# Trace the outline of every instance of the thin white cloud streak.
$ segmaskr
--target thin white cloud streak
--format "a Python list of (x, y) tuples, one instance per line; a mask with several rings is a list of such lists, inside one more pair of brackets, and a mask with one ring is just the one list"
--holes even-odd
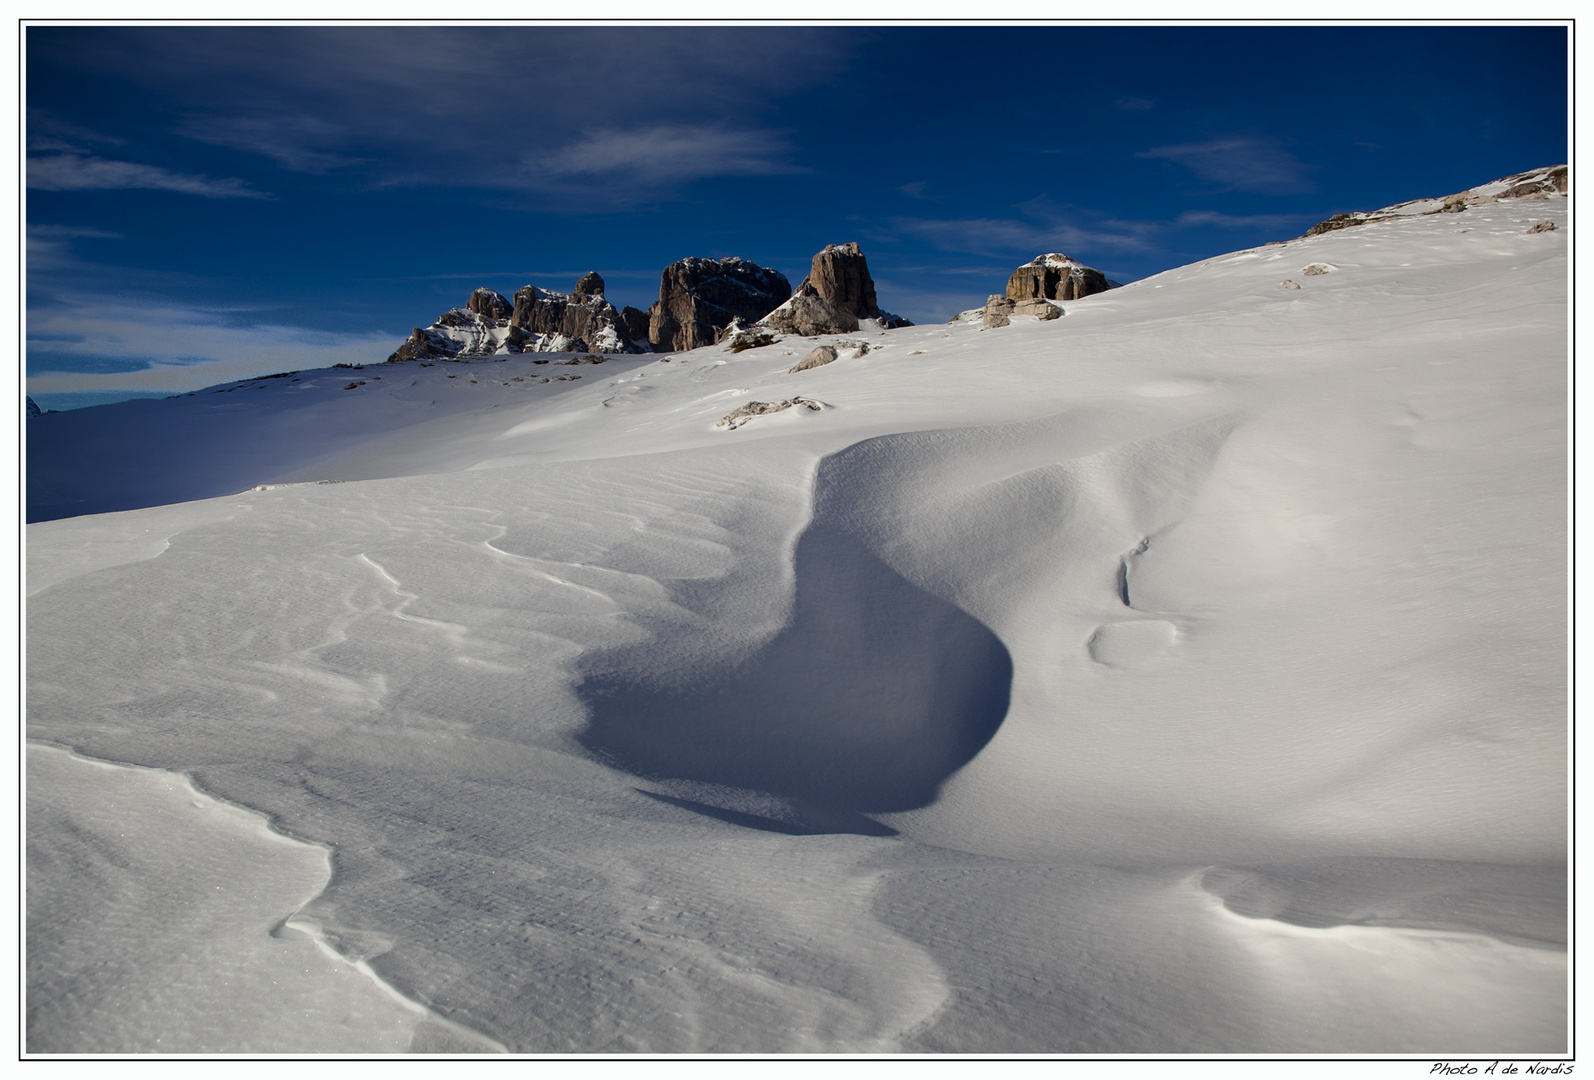
[(901, 217), (892, 221), (895, 232), (920, 238), (941, 249), (991, 257), (1012, 255), (1023, 252), (1063, 252), (1088, 257), (1091, 251), (1151, 252), (1170, 234), (1194, 228), (1249, 229), (1289, 229), (1308, 219), (1310, 215), (1275, 214), (1233, 215), (1211, 210), (1187, 210), (1170, 222), (1105, 218), (1084, 225), (1042, 200), (1035, 200), (1017, 208), (1029, 218), (986, 218), (939, 220)]
[(70, 242), (79, 238), (120, 239), (121, 234), (90, 227), (39, 224), (27, 226), (25, 244), (27, 272), (31, 274), (75, 268), (83, 265), (74, 252)]
[(1293, 156), (1274, 140), (1255, 137), (1228, 137), (1213, 140), (1152, 148), (1135, 155), (1140, 158), (1165, 160), (1188, 167), (1200, 180), (1220, 185), (1226, 189), (1271, 194), (1286, 194), (1310, 191), (1315, 187), (1305, 176), (1310, 167)]
[(562, 178), (590, 176), (614, 178), (647, 184), (673, 184), (711, 176), (778, 175), (807, 171), (788, 163), (793, 149), (780, 135), (768, 131), (731, 129), (717, 125), (700, 126), (666, 124), (628, 130), (605, 129), (586, 132), (578, 139), (542, 157), (528, 159), (528, 172), (533, 176), (546, 174)]
[(896, 231), (920, 238), (943, 250), (990, 256), (1009, 254), (1016, 251), (1079, 251), (1105, 249), (1117, 251), (1144, 251), (1152, 248), (1147, 236), (1154, 228), (1143, 223), (1118, 223), (1117, 229), (1088, 228), (1062, 221), (1038, 222), (1010, 219), (988, 218), (941, 220), (899, 218), (892, 221)]
[[(184, 136), (264, 155), (285, 168), (306, 173), (347, 170), (349, 180), (364, 188), (432, 186), (469, 187), (530, 193), (591, 208), (648, 200), (699, 177), (773, 175), (797, 170), (783, 136), (749, 120), (804, 87), (834, 79), (867, 44), (871, 33), (831, 28), (659, 27), (153, 27), (88, 29), (43, 35), (37, 47), (55, 63), (111, 72), (152, 88), (159, 99), (183, 103), (176, 131)], [(697, 126), (682, 125), (680, 117), (701, 118)], [(542, 152), (522, 159), (528, 146)]]
[(55, 191), (137, 189), (164, 190), (212, 198), (239, 198), (272, 199), (273, 195), (251, 188), (245, 181), (236, 178), (214, 179), (200, 175), (178, 173), (156, 166), (132, 162), (112, 160), (79, 153), (62, 153), (41, 157), (30, 157), (27, 162), (27, 186), (32, 189)]
[(177, 307), (141, 307), (112, 305), (90, 308), (56, 307), (28, 312), (29, 350), (65, 359), (63, 367), (79, 356), (85, 361), (110, 359), (151, 365), (144, 369), (113, 373), (57, 371), (28, 376), (27, 392), (54, 393), (117, 391), (186, 392), (225, 382), (288, 370), (306, 370), (344, 363), (377, 363), (383, 361), (402, 340), (395, 335), (379, 333), (353, 334), (267, 324), (244, 326), (231, 325), (209, 312)]
[(191, 116), (178, 126), (176, 133), (193, 140), (250, 152), (269, 158), (288, 171), (318, 175), (363, 163), (363, 159), (324, 148), (343, 144), (349, 138), (346, 128), (314, 116), (273, 114), (255, 115), (240, 114), (226, 117)]
[(1215, 211), (1185, 211), (1172, 223), (1175, 228), (1215, 227), (1229, 229), (1272, 228), (1288, 228), (1310, 219), (1315, 215), (1283, 214), (1233, 215)]

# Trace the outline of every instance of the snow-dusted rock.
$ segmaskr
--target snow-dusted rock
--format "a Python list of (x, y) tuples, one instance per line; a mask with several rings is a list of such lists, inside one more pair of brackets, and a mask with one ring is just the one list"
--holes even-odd
[(856, 332), (859, 328), (857, 316), (818, 294), (806, 280), (795, 295), (768, 316), (764, 323), (778, 331), (798, 336), (813, 336), (822, 334)]
[(621, 314), (603, 298), (603, 279), (593, 271), (578, 280), (572, 295), (526, 285), (516, 292), (513, 304), (496, 291), (484, 287), (474, 290), (466, 306), (449, 310), (428, 328), (415, 328), (410, 339), (389, 357), (389, 361), (453, 359), (509, 353), (583, 351), (606, 353), (632, 353), (648, 351), (632, 338)]
[(630, 340), (639, 347), (651, 347), (648, 336), (649, 328), (649, 317), (648, 313), (629, 305), (620, 310), (620, 320)]
[(742, 258), (712, 259), (693, 257), (673, 263), (662, 271), (659, 299), (649, 309), (648, 341), (659, 350), (687, 350), (714, 343), (721, 330), (737, 317), (749, 321), (759, 321), (792, 295), (790, 284), (782, 273)]
[(513, 304), (500, 294), (490, 288), (478, 288), (472, 294), (467, 306), (468, 310), (487, 319), (508, 321), (513, 312)]
[(1296, 239), (1305, 239), (1349, 227), (1419, 215), (1462, 212), (1470, 207), (1482, 206), (1504, 199), (1545, 199), (1566, 193), (1569, 188), (1568, 172), (1566, 164), (1536, 169), (1502, 178), (1445, 197), (1413, 200), (1369, 212), (1361, 211), (1337, 213), (1313, 226)]
[(1053, 300), (1071, 300), (1106, 291), (1112, 287), (1104, 274), (1061, 253), (1048, 253), (1039, 256), (1015, 270), (1009, 279), (1006, 288), (1006, 297), (1014, 301), (1038, 299)]
[(802, 405), (813, 411), (820, 411), (822, 407), (818, 402), (798, 396), (792, 398), (773, 402), (751, 401), (727, 414), (716, 423), (716, 427), (727, 427), (731, 430), (735, 430), (757, 416), (786, 410), (795, 406)]
[(878, 307), (874, 283), (868, 269), (866, 258), (856, 242), (828, 245), (812, 257), (810, 272), (788, 302), (769, 316), (768, 323), (789, 333), (808, 335), (857, 331), (860, 320), (876, 320), (882, 329), (910, 326), (912, 322)]

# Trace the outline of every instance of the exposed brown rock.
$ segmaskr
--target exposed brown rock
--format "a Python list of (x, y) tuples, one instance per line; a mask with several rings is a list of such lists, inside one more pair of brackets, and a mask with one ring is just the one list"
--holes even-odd
[(814, 411), (819, 411), (823, 408), (818, 402), (798, 396), (789, 399), (775, 402), (751, 401), (727, 414), (716, 423), (716, 427), (727, 427), (734, 430), (745, 424), (754, 417), (784, 410), (801, 404)]
[(812, 285), (805, 281), (796, 294), (766, 317), (768, 325), (777, 331), (798, 336), (811, 336), (829, 333), (855, 333), (859, 328), (858, 317), (817, 294)]
[(629, 305), (620, 310), (620, 320), (626, 331), (627, 337), (635, 344), (640, 346), (648, 344), (649, 317), (647, 313)]
[(738, 316), (749, 322), (760, 320), (792, 295), (789, 281), (779, 272), (736, 257), (721, 260), (696, 258), (683, 259), (666, 267), (661, 276), (660, 297), (650, 308), (648, 339), (656, 349), (685, 350), (715, 343), (721, 329)]
[(856, 242), (828, 245), (812, 257), (809, 277), (804, 282), (811, 286), (815, 294), (858, 319), (880, 319), (887, 328), (912, 325), (908, 320), (881, 310), (877, 303), (875, 285), (868, 269), (866, 258)]
[(1286, 279), (1281, 283), (1282, 287), (1288, 290), (1298, 290), (1302, 287), (1292, 280)]
[(1011, 310), (1011, 314), (1030, 316), (1045, 321), (1057, 319), (1063, 315), (1063, 310), (1055, 304), (1045, 299), (1036, 298), (1027, 300), (1015, 301)]
[(1504, 182), (1512, 185), (1497, 197), (1503, 199), (1515, 199), (1545, 196), (1551, 193), (1565, 193), (1568, 189), (1568, 173), (1567, 166), (1563, 165), (1547, 170), (1541, 169), (1505, 178)]
[(573, 290), (572, 297), (578, 299), (600, 298), (604, 295), (605, 287), (603, 279), (594, 271), (590, 271), (578, 280)]
[(988, 298), (983, 317), (983, 325), (992, 328), (1009, 325), (1010, 320), (1009, 316), (1014, 308), (1014, 302), (1003, 294), (991, 294)]
[(492, 289), (486, 288), (478, 288), (472, 294), (466, 306), (467, 310), (490, 320), (507, 321), (513, 313), (513, 306), (510, 301)]
[(1536, 234), (1550, 231), (1554, 231), (1557, 227), (1553, 221), (1545, 219), (1537, 223), (1526, 231), (1530, 234)]
[(603, 281), (597, 274), (589, 272), (578, 281), (572, 294), (564, 294), (527, 285), (517, 291), (510, 324), (528, 334), (548, 336), (547, 351), (571, 351), (588, 350), (607, 353), (643, 351), (634, 343), (620, 314), (602, 295)]
[(1015, 270), (1007, 282), (1006, 297), (1015, 301), (1038, 299), (1055, 300), (1071, 300), (1106, 291), (1112, 286), (1100, 271), (1082, 264), (1062, 253), (1048, 253), (1040, 256)]
[(646, 351), (632, 339), (620, 314), (602, 296), (602, 280), (591, 272), (577, 283), (577, 293), (568, 295), (527, 285), (516, 292), (514, 304), (493, 290), (485, 288), (474, 290), (465, 307), (448, 310), (428, 328), (415, 328), (409, 339), (389, 357), (389, 361), (452, 359), (458, 357), (534, 351), (585, 351), (617, 353)]
[(835, 361), (838, 355), (836, 348), (828, 345), (821, 345), (814, 349), (795, 365), (789, 369), (787, 373), (795, 373), (826, 365)]
[(874, 283), (868, 270), (866, 258), (855, 241), (838, 245), (829, 245), (812, 257), (809, 281), (818, 295), (858, 318), (875, 318), (879, 316)]

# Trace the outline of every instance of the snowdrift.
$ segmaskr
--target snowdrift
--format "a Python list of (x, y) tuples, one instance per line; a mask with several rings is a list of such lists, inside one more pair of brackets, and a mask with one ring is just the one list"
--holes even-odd
[[(35, 1052), (303, 1051), (1563, 1054), (1566, 1038), (1566, 641), (1567, 197), (1415, 204), (1307, 238), (1226, 255), (1066, 304), (1063, 318), (888, 329), (581, 365), (529, 356), (298, 373), (174, 399), (49, 414), (29, 420), (28, 636), (29, 828), (28, 1049)], [(309, 853), (280, 897), (218, 912), (216, 888), (244, 890), (256, 852), (149, 782), (150, 770), (271, 822), (253, 841)], [(182, 982), (131, 943), (230, 929), (188, 957)], [(270, 990), (218, 993), (269, 960), (307, 972)], [(756, 415), (734, 431), (715, 422), (741, 405), (799, 397), (819, 406)], [(124, 783), (51, 746), (143, 769)], [(106, 897), (115, 918), (48, 900), (87, 891)], [(818, 344), (837, 345), (836, 362), (789, 371)], [(163, 808), (172, 830), (122, 828)], [(345, 1008), (350, 1024), (291, 1022)]]

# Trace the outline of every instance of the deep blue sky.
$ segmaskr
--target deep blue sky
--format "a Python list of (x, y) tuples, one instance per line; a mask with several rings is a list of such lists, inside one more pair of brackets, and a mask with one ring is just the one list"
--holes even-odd
[(829, 242), (861, 242), (885, 307), (919, 322), (940, 321), (1001, 289), (1011, 268), (1045, 251), (1063, 251), (1122, 281), (1299, 232), (1332, 213), (1443, 194), (1567, 158), (1567, 31), (1561, 27), (415, 27), (28, 27), (27, 34), (29, 392), (45, 406), (64, 407), (345, 360), (382, 360), (409, 333), (486, 284), (508, 295), (526, 282), (567, 292), (582, 271), (598, 269), (615, 304), (647, 308), (664, 265), (681, 257), (743, 255), (800, 281), (812, 253)]

